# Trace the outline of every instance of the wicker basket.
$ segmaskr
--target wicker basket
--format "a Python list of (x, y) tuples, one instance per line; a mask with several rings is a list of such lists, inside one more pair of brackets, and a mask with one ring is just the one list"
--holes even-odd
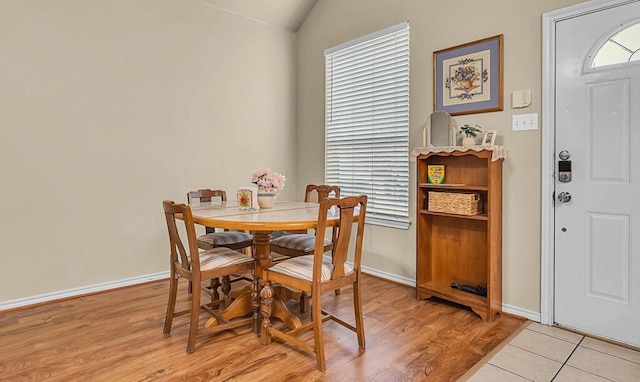
[(464, 193), (442, 192), (428, 192), (428, 210), (432, 212), (438, 212), (462, 215), (474, 215), (482, 213), (481, 201), (479, 193)]

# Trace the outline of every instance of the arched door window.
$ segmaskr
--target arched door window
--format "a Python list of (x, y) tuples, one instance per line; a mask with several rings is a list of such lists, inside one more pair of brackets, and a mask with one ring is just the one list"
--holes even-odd
[(590, 69), (594, 69), (617, 64), (625, 64), (634, 61), (640, 61), (640, 22), (636, 21), (620, 30), (604, 41), (596, 52), (590, 64)]

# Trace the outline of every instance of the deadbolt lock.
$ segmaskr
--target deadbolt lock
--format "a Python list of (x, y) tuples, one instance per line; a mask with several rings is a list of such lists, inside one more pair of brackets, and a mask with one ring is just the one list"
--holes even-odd
[(570, 153), (566, 150), (562, 150), (559, 154), (558, 169), (558, 180), (565, 183), (571, 181), (572, 165), (570, 158), (571, 157)]

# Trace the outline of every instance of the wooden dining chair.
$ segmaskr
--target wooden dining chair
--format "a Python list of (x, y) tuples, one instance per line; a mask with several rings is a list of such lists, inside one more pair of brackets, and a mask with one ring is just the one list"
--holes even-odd
[[(250, 273), (254, 270), (254, 261), (252, 257), (238, 251), (223, 247), (212, 248), (201, 252), (197, 242), (195, 226), (190, 207), (184, 204), (177, 204), (169, 200), (162, 202), (169, 236), (170, 248), (170, 289), (164, 325), (164, 334), (170, 334), (174, 317), (189, 314), (190, 318), (187, 347), (187, 353), (192, 353), (195, 349), (195, 343), (197, 335), (205, 332), (214, 333), (244, 325), (251, 325), (254, 321), (253, 317), (230, 320), (223, 317), (219, 312), (225, 305), (225, 300), (217, 300), (201, 304), (202, 282), (216, 278), (233, 274)], [(195, 286), (192, 291), (191, 302), (191, 308), (176, 312), (176, 305), (178, 282), (181, 277), (187, 280)], [(199, 328), (199, 320), (200, 314), (203, 310), (209, 313), (213, 319), (209, 319), (203, 328)], [(178, 218), (183, 219), (187, 241), (183, 241), (180, 235), (177, 222)]]
[[(253, 236), (246, 232), (223, 230), (225, 231), (218, 231), (212, 227), (205, 227), (205, 234), (198, 236), (198, 246), (202, 249), (210, 249), (220, 247), (224, 247), (236, 250), (244, 250), (245, 254), (251, 255), (253, 243)], [(218, 189), (200, 189), (196, 191), (191, 191), (187, 193), (187, 201), (189, 205), (210, 205), (216, 201), (221, 202), (227, 201), (226, 191)], [(219, 299), (218, 287), (220, 287), (223, 293), (226, 294), (230, 291), (232, 282), (238, 281), (247, 278), (241, 277), (231, 278), (231, 276), (224, 276), (221, 283), (220, 278), (215, 278), (210, 281), (210, 288), (212, 292), (213, 299)], [(193, 291), (191, 283), (188, 288), (189, 292)]]
[[(300, 233), (287, 234), (271, 240), (271, 251), (284, 256), (291, 257), (308, 255), (314, 252), (316, 239), (316, 235), (305, 232), (298, 232)], [(324, 185), (317, 185), (311, 184), (306, 186), (304, 202), (318, 202), (328, 197), (340, 198), (340, 189), (338, 186)], [(325, 252), (332, 250), (333, 246), (333, 235), (331, 239), (325, 239), (323, 248)]]
[[(206, 234), (197, 237), (199, 247), (203, 249), (211, 249), (217, 247), (225, 247), (237, 250), (251, 247), (253, 244), (253, 236), (248, 233), (236, 231), (222, 231), (218, 232), (214, 227), (206, 227)], [(197, 203), (200, 205), (213, 203), (213, 199), (218, 199), (222, 202), (227, 200), (226, 192), (223, 190), (202, 189), (195, 191), (191, 191), (187, 193), (187, 199), (189, 206)]]
[[(315, 353), (318, 370), (325, 371), (326, 366), (322, 326), (323, 322), (330, 319), (355, 332), (361, 349), (365, 349), (365, 339), (361, 295), (361, 260), (367, 200), (366, 195), (345, 197), (341, 199), (328, 198), (321, 201), (318, 217), (317, 239), (313, 254), (291, 258), (275, 264), (262, 272), (262, 279), (264, 286), (260, 293), (262, 319), (261, 343), (265, 345), (271, 343), (272, 337), (283, 340), (310, 352)], [(298, 328), (287, 331), (274, 328), (270, 323), (273, 295), (272, 282), (311, 293), (312, 299), (311, 321)], [(322, 293), (350, 285), (352, 286), (355, 318), (355, 326), (322, 309), (321, 302)], [(334, 209), (339, 218), (339, 226), (334, 244), (333, 256), (325, 256), (323, 242), (327, 225), (327, 217)], [(299, 339), (297, 335), (309, 329), (313, 330), (314, 343), (311, 345)], [(350, 245), (355, 245), (353, 266), (347, 263), (347, 256), (350, 251)], [(356, 225), (356, 240), (351, 240), (352, 230)]]
[[(306, 231), (302, 232), (298, 231), (285, 233), (276, 238), (271, 241), (271, 252), (282, 256), (273, 261), (278, 262), (290, 257), (294, 257), (308, 255), (313, 253), (315, 248), (316, 238), (316, 234), (310, 234)], [(332, 196), (336, 198), (340, 198), (340, 190), (339, 186), (310, 184), (306, 186), (304, 202), (318, 202), (325, 198)], [(300, 311), (305, 313), (309, 304), (309, 293), (302, 293), (300, 299)], [(335, 228), (332, 232), (332, 238), (324, 240), (323, 248), (324, 252), (332, 251), (333, 247), (333, 243), (335, 239)], [(335, 290), (336, 295), (340, 295), (340, 289)]]

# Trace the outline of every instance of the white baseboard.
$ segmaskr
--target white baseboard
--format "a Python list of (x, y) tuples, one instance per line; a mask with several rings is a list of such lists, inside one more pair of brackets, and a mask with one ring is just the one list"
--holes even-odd
[[(362, 266), (361, 268), (362, 272), (368, 274), (376, 276), (381, 278), (399, 283), (408, 286), (415, 287), (416, 284), (415, 279), (412, 279), (385, 272), (374, 269), (368, 267)], [(354, 265), (351, 262), (350, 265)]]
[(503, 304), (502, 307), (503, 312), (528, 319), (539, 323), (541, 319), (541, 313), (528, 310), (521, 308)]
[[(104, 291), (117, 288), (163, 279), (168, 279), (169, 272), (163, 272), (114, 281), (83, 287), (66, 290), (18, 299), (0, 302), (0, 311), (47, 302)], [(388, 280), (414, 287), (415, 285), (415, 280), (370, 268), (366, 267), (362, 267), (363, 272)]]
[[(25, 306), (93, 293), (158, 280), (169, 278), (169, 272), (163, 272), (114, 281), (83, 287), (45, 294), (19, 299), (0, 302), (0, 311)], [(362, 269), (363, 272), (374, 276), (408, 286), (415, 287), (415, 280), (405, 277), (363, 266)], [(531, 311), (517, 307), (503, 304), (502, 309), (504, 312), (525, 318), (539, 323), (541, 318), (540, 313)]]
[(163, 279), (168, 279), (169, 275), (168, 271), (158, 273), (140, 276), (83, 287), (45, 294), (19, 299), (0, 302), (0, 311), (25, 306), (66, 298), (89, 294), (132, 285)]

